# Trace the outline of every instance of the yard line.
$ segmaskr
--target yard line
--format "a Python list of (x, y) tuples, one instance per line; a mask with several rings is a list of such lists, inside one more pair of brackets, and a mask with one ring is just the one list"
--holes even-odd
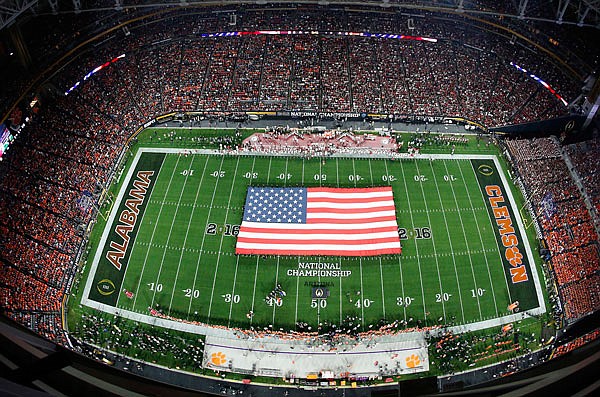
[[(339, 304), (340, 324), (342, 323), (343, 319), (343, 314), (342, 297), (343, 293), (342, 288), (342, 278), (340, 275), (339, 280), (340, 291), (339, 294)], [(342, 262), (341, 260), (341, 256), (337, 258), (339, 259), (340, 267)]]
[(269, 157), (269, 165), (267, 175), (267, 184), (269, 183), (271, 168), (272, 161), (272, 157)]
[[(401, 255), (398, 255), (398, 262), (400, 273), (401, 289), (403, 302), (404, 302), (404, 294), (403, 276), (401, 262)], [(389, 182), (389, 177), (390, 175), (387, 164), (389, 160), (388, 159), (384, 159), (384, 163), (386, 171), (386, 175), (388, 176), (388, 180)], [(406, 308), (404, 304), (404, 303), (402, 305), (404, 316), (405, 322), (406, 320)], [(382, 282), (382, 290), (383, 288), (383, 280)]]
[[(382, 301), (382, 306), (383, 316), (384, 320), (386, 318), (385, 301), (385, 297), (383, 279), (383, 273), (381, 256), (379, 256), (379, 266), (381, 283)], [(369, 169), (371, 180), (371, 186), (375, 185), (374, 184), (374, 179), (373, 177), (371, 160), (369, 157), (368, 161)]]
[(322, 186), (322, 174), (323, 176), (322, 169), (322, 160), (319, 159), (319, 186)]
[[(161, 163), (158, 174), (157, 174), (154, 185), (154, 187), (160, 176), (166, 156), (166, 154)], [(132, 309), (135, 309), (135, 301), (138, 293), (139, 287), (139, 281), (138, 286), (135, 291), (134, 301)], [(129, 266), (126, 266), (123, 278), (123, 284), (126, 279), (128, 270), (129, 270)], [(144, 218), (147, 212), (145, 210), (143, 214), (139, 224), (140, 228), (143, 223)], [(139, 244), (138, 240), (135, 238), (132, 248), (131, 252), (133, 252), (135, 245)], [(121, 294), (119, 293), (115, 307), (119, 307), (118, 305)], [(152, 196), (152, 192), (147, 201), (146, 206), (147, 207), (149, 203)], [(143, 274), (143, 268), (140, 274), (140, 281)], [(139, 232), (139, 226), (138, 229)], [(123, 182), (126, 183), (128, 182)]]
[[(343, 294), (342, 287), (342, 279), (341, 274), (339, 278), (340, 292), (339, 300), (340, 308), (340, 324), (342, 323), (343, 319), (343, 309), (342, 298)], [(339, 163), (337, 158), (335, 158), (336, 164), (336, 187), (340, 188), (339, 187)], [(339, 260), (339, 261), (341, 267), (342, 260), (340, 255)]]
[[(364, 319), (364, 306), (361, 301), (364, 299), (363, 277), (362, 266), (362, 257), (359, 257), (360, 280), (360, 292), (359, 305), (361, 309), (361, 325), (364, 331), (365, 320)], [(353, 174), (356, 176), (355, 163), (355, 159), (353, 158), (352, 157)], [(355, 188), (357, 185), (357, 179), (358, 178), (354, 177), (354, 182)]]
[[(298, 321), (298, 305), (299, 285), (299, 278), (300, 276), (298, 274), (297, 278), (295, 306), (295, 319), (294, 324), (296, 325)], [(305, 164), (305, 160), (306, 159), (302, 158), (302, 167), (301, 184), (304, 188), (304, 182)]]
[[(285, 157), (286, 162), (285, 164), (285, 168), (284, 187), (288, 186), (287, 185), (287, 179), (288, 169), (289, 157)], [(280, 257), (281, 256), (277, 255), (277, 259), (276, 276), (275, 285), (277, 285), (278, 279), (278, 274), (280, 261)], [(275, 318), (277, 304), (273, 303), (272, 325), (275, 326)]]
[[(215, 196), (216, 192), (219, 182), (220, 178), (217, 178), (215, 184), (212, 196), (208, 214), (206, 218), (206, 222), (208, 223), (211, 214)], [(194, 291), (197, 278), (200, 262), (202, 255), (198, 256), (194, 278), (192, 285), (192, 289)], [(188, 320), (189, 318), (189, 314), (191, 310), (191, 307), (193, 299), (193, 293), (191, 294), (189, 303), (188, 308)], [(205, 242), (206, 233), (203, 233), (202, 241), (201, 243), (200, 250), (202, 253)], [(224, 161), (224, 157), (222, 154), (221, 158), (221, 162), (219, 166), (219, 170), (221, 170)], [(206, 231), (206, 226), (203, 230)]]
[[(492, 280), (491, 272), (487, 255), (484, 254), (488, 275), (491, 287), (491, 291), (494, 303), (496, 310), (496, 314), (498, 317), (499, 313), (497, 302), (496, 299), (496, 295), (494, 291), (494, 284)], [(476, 214), (472, 200), (470, 194), (462, 169), (459, 163), (459, 169), (461, 173), (461, 177), (463, 178), (463, 183), (465, 187), (469, 200), (475, 221), (476, 226), (478, 231), (480, 230)], [(478, 233), (482, 248), (485, 252), (485, 247), (481, 233)], [(500, 252), (499, 249), (498, 244), (494, 244), (495, 248)], [(469, 168), (474, 169), (471, 163), (469, 160)], [(486, 214), (487, 212), (487, 208), (485, 208)], [(508, 282), (507, 284), (507, 291), (508, 289)], [(475, 178), (477, 179), (476, 173)], [(509, 299), (511, 302), (513, 301)]]
[(298, 305), (299, 287), (299, 276), (297, 276), (296, 292), (295, 301), (295, 319), (294, 324), (296, 325), (298, 321)]
[(364, 298), (363, 277), (362, 266), (362, 257), (359, 257), (360, 280), (361, 281), (360, 292), (360, 296), (358, 300), (360, 308), (361, 308), (361, 325), (363, 329), (363, 331), (365, 326), (364, 313), (364, 306), (363, 302)]
[[(434, 233), (431, 233), (431, 237), (434, 254), (434, 257), (438, 274), (438, 278), (440, 290), (441, 300), (443, 312), (444, 322), (446, 322), (446, 316), (445, 305), (443, 297), (444, 292), (441, 281), (441, 276), (439, 266), (439, 262), (437, 258), (437, 251), (434, 237)], [(420, 186), (422, 195), (426, 210), (425, 212), (428, 220), (428, 224), (431, 226), (432, 225), (429, 213), (429, 210), (423, 187), (423, 182), (417, 182)], [(421, 175), (418, 165), (419, 160), (415, 160), (415, 164), (416, 168), (418, 174)], [(463, 313), (463, 321), (464, 319), (464, 311)]]
[[(210, 319), (211, 312), (213, 299), (214, 295), (214, 290), (219, 267), (222, 250), (223, 241), (225, 237), (225, 233), (222, 233), (218, 252), (215, 271), (213, 279), (213, 282), (209, 304), (208, 313), (207, 318)], [(231, 200), (235, 184), (239, 162), (240, 156), (236, 156), (236, 166), (234, 172), (233, 180), (231, 184), (231, 188), (227, 206), (229, 209), (231, 202)], [(227, 218), (230, 210), (226, 210), (225, 215), (225, 223), (227, 223)]]
[[(236, 255), (236, 264), (235, 269), (233, 286), (231, 295), (232, 299), (230, 303), (230, 307), (228, 319), (228, 326), (229, 326), (231, 319), (232, 307), (233, 307), (236, 288), (236, 284), (237, 276), (239, 261), (239, 255)], [(253, 157), (252, 167), (251, 170), (251, 174), (253, 174), (254, 173), (256, 157)]]
[[(470, 250), (469, 245), (464, 225), (460, 211), (457, 211), (461, 225), (462, 231), (468, 253)], [(472, 260), (471, 255), (467, 255), (470, 263), (475, 290), (478, 288), (477, 282), (475, 277), (475, 273)], [(459, 206), (457, 198), (454, 189), (452, 181), (449, 181), (452, 192), (457, 209)], [(475, 295), (476, 299), (480, 316), (480, 320), (483, 320), (482, 316), (481, 307), (479, 296), (476, 292)], [(449, 171), (446, 162), (446, 160), (442, 160), (446, 171), (446, 174), (449, 175)]]
[[(184, 191), (187, 184), (187, 181), (189, 177), (189, 173), (190, 172), (186, 173), (184, 182), (179, 195), (177, 206), (175, 209), (175, 214), (172, 219), (170, 229), (168, 234), (167, 239), (166, 245), (168, 246), (172, 235), (172, 232), (179, 209), (179, 204), (181, 203), (181, 199)], [(164, 260), (166, 256), (167, 249), (165, 249), (162, 256), (158, 273), (156, 279), (155, 285), (158, 285), (158, 282), (162, 273), (163, 266), (164, 264)], [(156, 287), (153, 292), (151, 307), (154, 307), (154, 301), (157, 290)], [(195, 156), (193, 156), (190, 163), (190, 168), (193, 163)], [(179, 154), (178, 161), (181, 156)]]
[[(421, 261), (418, 246), (418, 241), (419, 240), (415, 239), (415, 247), (419, 272), (419, 278), (421, 287), (422, 295), (422, 299), (424, 315), (424, 320), (427, 321), (427, 312), (426, 307), (424, 290), (423, 283), (423, 278), (421, 268)], [(407, 203), (409, 208), (409, 212), (411, 220), (411, 226), (414, 230), (415, 227), (413, 214), (410, 202), (410, 198), (408, 192), (408, 187), (406, 183), (406, 178), (404, 170), (401, 159), (399, 162), (402, 174), (402, 178), (404, 183), (407, 199)], [(405, 315), (405, 321), (406, 319), (406, 313)]]
[[(147, 260), (149, 255), (150, 247), (148, 247), (144, 260), (141, 272), (140, 273), (140, 277), (138, 281), (138, 285), (136, 289), (136, 293), (134, 297), (133, 308), (135, 308), (136, 303), (139, 292), (141, 281), (143, 277)], [(166, 190), (165, 191), (162, 201), (164, 201), (167, 195), (180, 158), (178, 155), (177, 160), (175, 165)], [(153, 231), (150, 239), (150, 243), (152, 243), (159, 222), (158, 221), (162, 212), (163, 207), (162, 203), (153, 228)], [(158, 177), (155, 182), (155, 184), (158, 180)], [(164, 159), (163, 162), (164, 165)]]
[[(172, 305), (176, 288), (179, 273), (182, 261), (183, 255), (185, 251), (185, 247), (192, 222), (193, 216), (195, 211), (192, 209), (192, 213), (189, 219), (188, 224), (185, 235), (183, 245), (178, 263), (176, 274), (175, 278), (168, 310), (168, 314), (170, 315)], [(200, 182), (197, 189), (194, 201), (194, 203), (197, 201), (202, 184), (204, 176), (208, 162), (208, 156), (206, 156), (205, 166), (204, 167)], [(193, 164), (193, 158), (192, 161)], [(190, 166), (191, 169), (191, 163)], [(198, 254), (201, 255), (201, 253)]]
[[(320, 317), (320, 302), (318, 302), (319, 304), (317, 304), (317, 327), (321, 322)], [(321, 278), (320, 273), (318, 276), (318, 282), (320, 286)], [(321, 257), (319, 257), (319, 263), (321, 263)]]
[[(277, 303), (271, 299), (272, 305), (273, 307), (272, 322), (273, 327), (275, 323), (275, 318)], [(277, 255), (277, 259), (276, 272), (275, 286), (277, 285), (278, 281), (278, 273), (279, 269), (280, 257), (281, 256)]]
[(385, 299), (384, 287), (383, 278), (383, 273), (381, 256), (379, 256), (379, 264), (380, 274), (381, 284), (382, 300), (382, 304), (383, 316), (384, 320), (386, 318)]
[[(257, 254), (256, 259), (255, 275), (254, 282), (253, 291), (252, 302), (251, 311), (254, 312), (255, 295), (256, 291), (256, 282), (258, 273), (259, 263), (259, 257)], [(251, 316), (250, 319), (250, 324), (252, 324), (254, 316)]]
[(231, 319), (232, 308), (234, 303), (235, 295), (235, 288), (237, 276), (237, 272), (239, 263), (239, 255), (236, 256), (236, 261), (234, 277), (233, 287), (231, 295), (231, 299), (229, 312), (228, 319), (228, 327), (229, 327)]
[[(450, 246), (450, 250), (452, 254), (452, 260), (454, 267), (455, 271), (455, 275), (458, 288), (458, 291), (463, 323), (465, 322), (465, 316), (459, 277), (458, 272), (456, 265), (456, 261), (453, 248), (452, 240), (448, 225), (445, 211), (442, 211), (445, 227), (447, 231), (448, 238)], [(444, 208), (443, 202), (437, 181), (437, 178), (433, 166), (433, 162), (429, 161), (430, 166), (436, 189), (440, 203), (441, 207)], [(444, 300), (442, 295), (442, 297), (442, 303)], [(443, 162), (446, 160), (439, 160)], [(433, 233), (432, 238), (433, 240)], [(437, 256), (436, 259), (437, 262)], [(438, 270), (439, 273), (439, 267)], [(481, 310), (480, 313), (481, 316)]]

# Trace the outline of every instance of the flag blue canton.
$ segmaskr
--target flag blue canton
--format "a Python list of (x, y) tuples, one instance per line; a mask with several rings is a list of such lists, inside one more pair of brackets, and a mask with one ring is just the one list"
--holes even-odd
[(249, 222), (274, 223), (290, 223), (301, 224), (306, 222), (306, 213), (307, 193), (305, 188), (280, 188), (268, 187), (264, 188), (254, 187), (249, 187), (247, 194), (244, 213), (243, 220)]

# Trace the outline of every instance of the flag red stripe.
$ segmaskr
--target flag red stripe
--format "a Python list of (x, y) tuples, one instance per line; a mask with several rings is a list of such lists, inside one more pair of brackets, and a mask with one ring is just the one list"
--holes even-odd
[(313, 207), (307, 208), (306, 212), (309, 213), (369, 213), (388, 210), (395, 210), (395, 208), (392, 204), (387, 206), (366, 208), (344, 208), (322, 207)]
[(307, 192), (320, 192), (335, 193), (339, 193), (343, 191), (343, 193), (358, 193), (381, 192), (391, 192), (392, 190), (391, 186), (381, 186), (383, 187), (359, 188), (340, 188), (318, 187), (313, 187), (307, 188)]
[(254, 233), (293, 234), (309, 234), (313, 233), (324, 234), (356, 234), (373, 233), (382, 232), (397, 231), (397, 227), (393, 226), (385, 227), (379, 227), (367, 229), (344, 230), (324, 229), (279, 229), (251, 227), (242, 224), (239, 231), (240, 233), (245, 232)]
[[(401, 247), (397, 248), (392, 248), (371, 250), (355, 251), (329, 250), (319, 250), (318, 255), (329, 256), (373, 256), (387, 254), (401, 254)], [(236, 254), (259, 254), (282, 255), (315, 255), (314, 250), (303, 250), (299, 249), (295, 250), (283, 250), (271, 249), (267, 250), (257, 249), (246, 249), (236, 248)]]

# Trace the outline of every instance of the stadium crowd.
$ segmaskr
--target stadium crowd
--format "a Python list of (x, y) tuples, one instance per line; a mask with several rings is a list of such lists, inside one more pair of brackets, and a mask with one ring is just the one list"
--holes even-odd
[(551, 358), (556, 358), (566, 354), (578, 348), (599, 338), (600, 336), (600, 329), (596, 329), (579, 337), (569, 342), (559, 346), (553, 351)]
[[(537, 73), (564, 97), (574, 98), (578, 83), (526, 46), (511, 46), (498, 36), (476, 29), (467, 34), (461, 24), (441, 19), (429, 24), (416, 18), (413, 34), (436, 38), (437, 42), (327, 35), (299, 34), (278, 36), (256, 35), (217, 37), (200, 37), (199, 33), (232, 30), (227, 18), (212, 14), (200, 19), (185, 15), (172, 14), (163, 24), (151, 19), (143, 24), (129, 28), (130, 34), (108, 42), (93, 55), (68, 66), (68, 70), (55, 79), (56, 86), (66, 90), (95, 67), (123, 53), (126, 58), (103, 70), (102, 77), (89, 79), (81, 84), (98, 85), (106, 99), (89, 103), (117, 117), (125, 117), (119, 121), (127, 126), (139, 116), (146, 120), (169, 111), (213, 110), (224, 111), (312, 110), (326, 112), (360, 112), (465, 117), (489, 127), (548, 118), (567, 113), (567, 109), (547, 90), (524, 73), (511, 66), (513, 62)], [(317, 29), (322, 32), (359, 31), (405, 33), (406, 17), (383, 15), (366, 23), (350, 12), (340, 17), (339, 13), (314, 12), (301, 15), (293, 11), (253, 10), (239, 17), (235, 30), (274, 29)]]
[[(598, 238), (591, 215), (568, 167), (557, 139), (550, 137), (525, 140), (508, 140), (507, 144), (518, 177), (524, 185), (540, 225), (545, 243), (551, 254), (550, 265), (554, 273), (563, 305), (565, 317), (569, 320), (576, 320), (600, 308), (600, 248), (598, 244)], [(586, 177), (597, 175), (598, 168), (597, 161), (591, 160), (592, 156), (598, 156), (598, 145), (590, 141), (567, 147), (566, 151), (571, 154), (575, 168), (575, 178), (581, 177), (585, 185)], [(589, 195), (594, 199), (593, 192), (596, 186), (591, 186)]]
[[(536, 120), (561, 115), (567, 111), (548, 91), (509, 64), (511, 60), (538, 72), (567, 98), (572, 98), (577, 84), (552, 64), (525, 46), (514, 47), (482, 30), (466, 32), (462, 26), (441, 19), (435, 23), (415, 18), (416, 34), (438, 38), (437, 42), (306, 34), (278, 36), (200, 37), (200, 33), (232, 30), (227, 15), (212, 13), (203, 18), (175, 13), (164, 21), (150, 18), (130, 27), (130, 34), (116, 37), (67, 65), (50, 83), (60, 91), (50, 95), (0, 164), (0, 244), (1, 252), (0, 297), (3, 313), (27, 325), (35, 324), (44, 336), (64, 344), (59, 308), (72, 281), (101, 192), (109, 185), (128, 137), (148, 120), (169, 112), (194, 110), (231, 113), (249, 110), (314, 110), (326, 112), (372, 112), (465, 117), (488, 126)], [(544, 228), (555, 268), (582, 269), (561, 278), (561, 292), (569, 301), (567, 317), (576, 318), (598, 307), (600, 277), (585, 265), (598, 257), (598, 250), (585, 249), (592, 241), (589, 216), (578, 210), (579, 197), (564, 168), (549, 183), (535, 178), (546, 170), (563, 168), (552, 147), (529, 157), (526, 151), (537, 152), (531, 145), (515, 146), (516, 151), (524, 155), (518, 164), (538, 206), (543, 198), (542, 184), (549, 186), (560, 211)], [(300, 15), (294, 11), (246, 11), (235, 30), (276, 29), (317, 29), (321, 31), (342, 31), (405, 32), (406, 17), (385, 15), (367, 20), (356, 15), (318, 12)], [(577, 164), (587, 170), (588, 186), (598, 203), (598, 190), (593, 184), (597, 169), (587, 147), (577, 148)], [(112, 59), (112, 63), (84, 81), (86, 73)], [(82, 83), (68, 95), (62, 94), (78, 80)], [(580, 263), (579, 267), (562, 265), (568, 261)]]

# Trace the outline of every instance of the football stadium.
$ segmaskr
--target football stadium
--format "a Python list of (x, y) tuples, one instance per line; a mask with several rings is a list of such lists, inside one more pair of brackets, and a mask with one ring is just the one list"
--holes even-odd
[(597, 2), (587, 0), (495, 2), (482, 1), (212, 1), (77, 0), (22, 1), (0, 0), (0, 138), (0, 286), (2, 337), (0, 390), (11, 395), (251, 395), (255, 396), (592, 395), (600, 389), (600, 171), (599, 108), (600, 14)]

